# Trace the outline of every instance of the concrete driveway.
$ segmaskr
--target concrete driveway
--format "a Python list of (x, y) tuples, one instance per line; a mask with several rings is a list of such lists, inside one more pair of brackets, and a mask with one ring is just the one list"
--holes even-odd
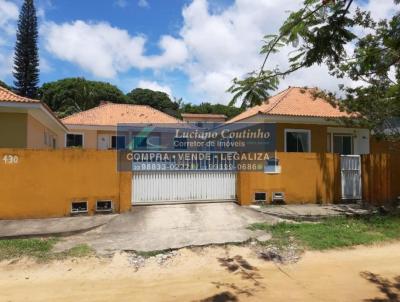
[(154, 206), (134, 206), (131, 213), (126, 213), (118, 216), (102, 227), (83, 234), (71, 236), (58, 244), (57, 249), (63, 250), (80, 243), (87, 243), (101, 253), (119, 250), (150, 251), (172, 249), (190, 246), (198, 246), (212, 244), (234, 243), (243, 242), (253, 237), (261, 236), (259, 232), (254, 232), (247, 229), (250, 224), (257, 222), (275, 223), (280, 219), (231, 203), (200, 203), (195, 204), (158, 205)]

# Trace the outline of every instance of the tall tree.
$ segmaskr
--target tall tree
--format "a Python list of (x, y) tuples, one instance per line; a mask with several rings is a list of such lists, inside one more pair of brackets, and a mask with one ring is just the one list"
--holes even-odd
[(115, 103), (127, 103), (127, 98), (122, 91), (115, 86), (107, 83), (96, 81), (90, 81), (83, 78), (67, 78), (57, 81), (43, 84), (43, 85), (38, 91), (39, 98), (49, 106), (60, 117), (64, 117), (74, 113), (90, 109), (99, 105), (101, 101), (107, 101)]
[(238, 108), (233, 106), (229, 106), (221, 104), (212, 104), (208, 102), (202, 102), (201, 104), (197, 105), (198, 104), (184, 103), (182, 104), (180, 109), (181, 113), (207, 114), (221, 114), (226, 115), (228, 119), (230, 119), (239, 114), (245, 109), (241, 108)]
[(149, 90), (151, 89), (136, 88), (127, 94), (128, 100), (129, 103), (141, 105), (147, 105), (171, 115), (176, 117), (179, 116), (179, 101), (172, 101), (168, 95), (164, 92)]
[(38, 36), (37, 19), (35, 6), (33, 0), (25, 0), (22, 6), (19, 17), (16, 41), (14, 61), (14, 70), (13, 74), (15, 79), (14, 83), (16, 92), (22, 96), (34, 98), (36, 96), (39, 80), (39, 59), (37, 42)]
[[(264, 61), (260, 69), (252, 72), (245, 79), (233, 79), (233, 86), (228, 90), (233, 93), (232, 103), (242, 100), (242, 107), (250, 107), (259, 104), (267, 99), (271, 91), (276, 89), (277, 85), (282, 78), (303, 68), (307, 68), (314, 65), (326, 64), (330, 73), (340, 79), (345, 77), (361, 84), (356, 87), (340, 87), (346, 96), (342, 98), (340, 104), (343, 110), (360, 113), (360, 118), (347, 121), (374, 129), (376, 133), (389, 133), (383, 129), (393, 117), (400, 117), (400, 13), (399, 6), (400, 0), (394, 0), (393, 16), (382, 20), (374, 20), (373, 13), (364, 10), (356, 0), (304, 0), (303, 5), (298, 11), (292, 12), (282, 26), (277, 34), (265, 36), (265, 43), (260, 52), (265, 55)], [(267, 69), (267, 62), (272, 54), (279, 51), (284, 46), (290, 46), (294, 49), (289, 57), (287, 69)], [(332, 101), (332, 95), (321, 93), (327, 99)], [(400, 133), (388, 131), (396, 134), (400, 139)]]

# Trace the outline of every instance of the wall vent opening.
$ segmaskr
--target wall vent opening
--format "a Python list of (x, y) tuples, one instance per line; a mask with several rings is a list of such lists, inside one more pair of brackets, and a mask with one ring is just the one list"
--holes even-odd
[(275, 204), (284, 204), (285, 202), (285, 196), (284, 192), (273, 192), (272, 195), (272, 202)]
[(96, 212), (108, 213), (113, 212), (113, 204), (111, 200), (98, 200), (96, 203)]
[(87, 213), (88, 211), (88, 202), (86, 201), (73, 201), (71, 205), (71, 214)]
[(259, 203), (263, 204), (267, 203), (267, 193), (265, 192), (255, 192), (254, 195), (254, 199), (255, 203)]

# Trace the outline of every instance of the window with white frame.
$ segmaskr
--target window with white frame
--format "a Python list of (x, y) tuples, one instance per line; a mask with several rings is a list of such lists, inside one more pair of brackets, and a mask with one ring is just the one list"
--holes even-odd
[(353, 143), (353, 136), (350, 134), (332, 134), (332, 152), (344, 155), (349, 155), (353, 154), (353, 148), (354, 150)]
[(66, 147), (72, 147), (70, 148), (77, 147), (83, 147), (83, 134), (67, 134), (66, 137)]
[(298, 129), (285, 129), (285, 152), (311, 152), (311, 132), (310, 130)]

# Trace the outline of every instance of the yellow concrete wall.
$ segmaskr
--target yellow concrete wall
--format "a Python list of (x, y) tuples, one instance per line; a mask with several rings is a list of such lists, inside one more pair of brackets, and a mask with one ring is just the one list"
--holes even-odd
[[(56, 141), (56, 148), (58, 143), (58, 135), (46, 127), (32, 116), (28, 115), (27, 120), (27, 149), (53, 149), (53, 142), (52, 144), (53, 137)], [(45, 136), (48, 138), (45, 140)]]
[(0, 162), (0, 219), (36, 218), (70, 216), (70, 203), (74, 200), (87, 200), (90, 214), (93, 214), (96, 200), (101, 199), (113, 199), (116, 212), (129, 210), (131, 201), (131, 172), (118, 173), (116, 169), (117, 157), (116, 152), (108, 151), (66, 149), (62, 150), (34, 150), (12, 149), (0, 149), (0, 160), (6, 155), (18, 156), (18, 163), (10, 163)]
[(18, 113), (0, 112), (0, 148), (26, 148), (27, 144), (27, 113)]
[(340, 183), (339, 156), (334, 154), (320, 153), (287, 153), (279, 152), (278, 155), (282, 169), (281, 174), (266, 174), (262, 172), (240, 172), (238, 175), (237, 194), (239, 203), (243, 205), (249, 205), (254, 203), (254, 192), (267, 192), (269, 201), (271, 200), (272, 192), (285, 192), (286, 203), (290, 204), (313, 203), (332, 203), (340, 200)]

